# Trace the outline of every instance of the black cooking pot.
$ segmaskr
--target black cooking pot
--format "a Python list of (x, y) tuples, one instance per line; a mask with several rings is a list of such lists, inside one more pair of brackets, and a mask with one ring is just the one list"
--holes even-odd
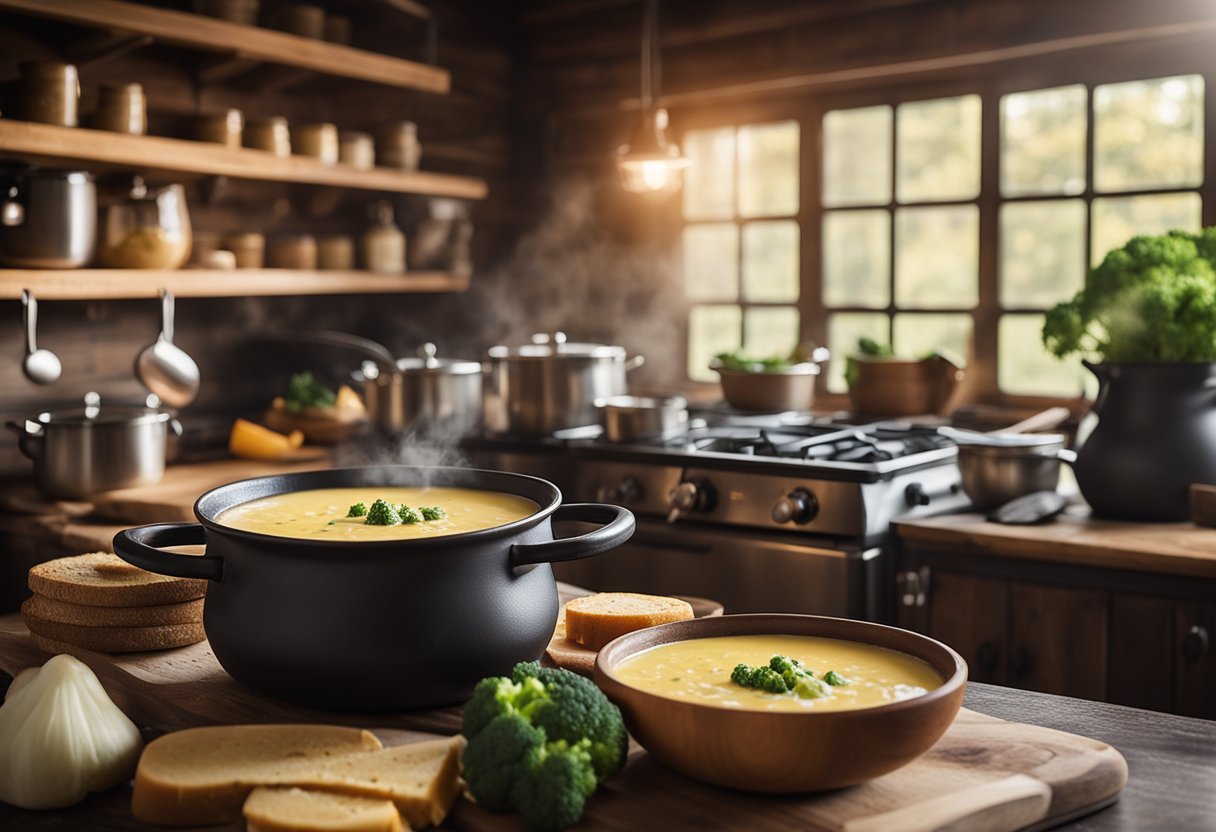
[[(508, 673), (516, 662), (538, 659), (552, 635), (559, 609), (551, 563), (598, 555), (625, 542), (635, 529), (633, 515), (623, 507), (596, 504), (561, 505), (561, 491), (547, 480), (487, 470), (385, 466), (292, 473), (237, 482), (208, 491), (194, 504), (199, 523), (156, 524), (123, 531), (114, 538), (114, 551), (129, 563), (160, 574), (210, 580), (204, 608), (204, 627), (212, 649), (223, 668), (242, 684), (280, 700), (324, 709), (366, 711), (429, 707), (463, 700), (481, 677)], [(392, 485), (465, 487), (519, 495), (538, 503), (540, 510), (526, 518), (486, 530), (421, 539), (348, 543), (278, 537), (224, 527), (217, 519), (228, 508), (262, 497), (311, 489)], [(555, 540), (550, 526), (553, 518), (606, 525), (578, 537)], [(167, 553), (158, 547), (206, 544), (203, 557)]]

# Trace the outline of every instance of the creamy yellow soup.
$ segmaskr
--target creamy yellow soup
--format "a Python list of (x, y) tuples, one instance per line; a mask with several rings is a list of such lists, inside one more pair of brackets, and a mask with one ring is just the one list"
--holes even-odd
[[(702, 638), (660, 645), (631, 656), (617, 665), (612, 674), (629, 686), (664, 697), (724, 708), (773, 711), (829, 711), (873, 707), (922, 695), (944, 683), (940, 675), (925, 662), (907, 654), (857, 642), (805, 636), (751, 635)], [(828, 687), (829, 695), (815, 699), (802, 699), (792, 693), (776, 694), (742, 687), (730, 680), (736, 664), (766, 665), (775, 654), (799, 660), (820, 680), (830, 670), (848, 679), (849, 685)]]
[[(540, 509), (534, 501), (516, 495), (486, 490), (443, 487), (377, 487), (373, 486), (306, 490), (262, 498), (235, 506), (221, 513), (217, 519), (221, 525), (240, 530), (290, 538), (347, 541), (371, 541), (417, 539), (488, 529), (528, 517)], [(395, 506), (405, 504), (415, 509), (426, 506), (439, 506), (447, 515), (439, 520), (389, 526), (365, 524), (366, 517), (346, 517), (350, 507), (359, 502), (370, 507), (376, 499), (383, 499)]]

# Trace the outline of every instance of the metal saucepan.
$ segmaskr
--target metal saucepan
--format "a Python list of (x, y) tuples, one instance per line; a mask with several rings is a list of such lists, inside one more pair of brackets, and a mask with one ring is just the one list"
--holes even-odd
[(717, 359), (709, 367), (719, 374), (724, 397), (730, 406), (742, 410), (765, 412), (808, 411), (813, 408), (816, 381), (821, 372), (821, 367), (830, 357), (827, 349), (821, 347), (814, 349), (810, 361), (793, 364), (781, 369), (766, 370), (759, 367), (755, 370), (728, 369)]
[(1061, 463), (1072, 465), (1076, 458), (1075, 452), (1065, 448), (1066, 437), (1061, 434), (1018, 434), (992, 435), (976, 434), (983, 439), (959, 439), (958, 458), (962, 488), (977, 509), (984, 510), (1000, 506), (1022, 496), (1039, 491), (1053, 491), (1058, 487)]
[(93, 257), (97, 234), (97, 203), (95, 183), (91, 174), (85, 171), (27, 170), (16, 173), (7, 185), (7, 194), (0, 205), (0, 262), (7, 266), (34, 268), (76, 268), (84, 265)]
[(482, 419), (483, 368), (481, 362), (437, 357), (435, 344), (426, 343), (419, 348), (418, 357), (399, 359), (391, 371), (385, 372), (374, 362), (364, 362), (362, 370), (353, 379), (361, 384), (371, 421), (378, 427), (392, 431), (409, 430), (456, 435), (467, 433), (480, 427)]
[[(399, 466), (377, 466), (285, 474), (236, 482), (205, 493), (193, 507), (199, 523), (158, 524), (127, 530), (114, 537), (114, 549), (124, 560), (156, 573), (210, 580), (204, 611), (205, 633), (220, 664), (237, 682), (277, 699), (304, 706), (353, 711), (382, 711), (436, 706), (466, 699), (481, 677), (508, 674), (516, 662), (538, 659), (552, 636), (559, 601), (550, 563), (599, 555), (627, 541), (634, 529), (634, 517), (624, 508), (600, 504), (562, 504), (559, 488), (543, 479), (493, 471)], [(297, 539), (236, 530), (223, 525), (223, 511), (254, 499), (312, 489), (389, 485), (437, 485), (501, 492), (527, 497), (538, 505), (529, 517), (485, 530), (415, 539), (368, 541)], [(577, 537), (554, 539), (551, 521), (587, 522), (598, 527)], [(206, 543), (203, 557), (167, 553), (165, 547)]]
[(170, 436), (181, 437), (182, 427), (169, 413), (149, 408), (101, 407), (97, 397), (90, 397), (83, 408), (42, 413), (21, 423), (9, 422), (7, 426), (18, 434), (20, 451), (34, 461), (35, 483), (44, 494), (55, 499), (82, 499), (103, 491), (155, 484), (163, 477)]
[(593, 403), (598, 410), (605, 437), (612, 442), (625, 442), (671, 438), (682, 434), (687, 430), (689, 417), (687, 400), (683, 396), (651, 397), (624, 395), (598, 399)]
[(600, 420), (594, 401), (627, 394), (626, 373), (643, 363), (642, 355), (627, 359), (624, 347), (589, 343), (568, 343), (561, 332), (552, 335), (534, 335), (531, 344), (518, 347), (495, 346), (490, 349), (485, 408), (486, 427), (491, 431), (519, 435), (547, 435), (559, 430), (596, 424)]

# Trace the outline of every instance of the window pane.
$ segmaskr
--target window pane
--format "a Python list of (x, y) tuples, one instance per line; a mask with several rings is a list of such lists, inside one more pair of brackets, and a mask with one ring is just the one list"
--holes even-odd
[(1091, 259), (1094, 265), (1099, 264), (1109, 251), (1122, 246), (1133, 236), (1141, 234), (1159, 234), (1175, 228), (1190, 231), (1198, 231), (1201, 223), (1201, 199), (1197, 193), (1113, 198), (1095, 198), (1092, 205), (1091, 232), (1092, 236)]
[(897, 197), (899, 202), (938, 201), (975, 198), (980, 191), (980, 163), (981, 99), (977, 94), (957, 97), (902, 104), (897, 108)]
[(798, 222), (786, 221), (751, 222), (744, 226), (742, 234), (743, 254), (743, 292), (746, 300), (765, 302), (797, 302), (800, 291), (799, 268), (800, 253), (799, 248), (800, 238)]
[(871, 338), (880, 343), (887, 344), (890, 340), (890, 321), (885, 313), (838, 313), (830, 316), (828, 323), (828, 347), (832, 356), (827, 365), (827, 389), (832, 392), (844, 392), (848, 390), (844, 377), (847, 357), (855, 351), (859, 337)]
[(689, 131), (685, 136), (683, 149), (694, 164), (684, 172), (683, 215), (686, 219), (726, 219), (734, 216), (735, 148), (735, 129), (730, 127)]
[(690, 379), (697, 381), (716, 382), (719, 376), (708, 367), (715, 354), (738, 349), (741, 343), (741, 308), (733, 305), (707, 305), (694, 307), (689, 312), (688, 374)]
[(973, 325), (973, 318), (967, 314), (925, 314), (908, 313), (895, 315), (893, 323), (893, 346), (898, 355), (911, 358), (920, 358), (940, 350), (946, 350), (964, 361), (970, 357)]
[(1041, 335), (1044, 315), (1002, 315), (999, 325), (998, 380), (1000, 389), (1004, 392), (1017, 395), (1076, 396), (1081, 394), (1085, 373), (1077, 356), (1062, 361), (1049, 354), (1042, 345)]
[(824, 304), (828, 306), (849, 306), (885, 308), (890, 302), (890, 213), (884, 209), (877, 210), (828, 212), (824, 215), (822, 240), (823, 252), (823, 284)]
[(1203, 180), (1203, 79), (1198, 74), (1168, 78), (1097, 86), (1094, 92), (1094, 189), (1103, 192), (1152, 188), (1198, 186)]
[(895, 258), (895, 293), (897, 306), (915, 308), (967, 308), (975, 305), (978, 298), (978, 246), (979, 212), (974, 205), (963, 206), (901, 209), (896, 211)]
[(1082, 287), (1085, 271), (1086, 204), (1079, 200), (1005, 203), (1000, 210), (1000, 301), (1002, 306), (1020, 308), (1047, 307), (1070, 297)]
[(792, 307), (779, 307), (773, 308), (755, 307), (744, 309), (744, 345), (747, 355), (764, 357), (789, 355), (799, 343), (800, 329), (799, 311)]
[(738, 272), (738, 227), (732, 223), (715, 223), (686, 226), (683, 231), (683, 265), (686, 296), (694, 300), (735, 300), (738, 296), (739, 279)]
[(1086, 94), (1085, 86), (1075, 85), (1007, 95), (1001, 98), (1001, 193), (1006, 196), (1046, 194), (1081, 194), (1085, 188)]
[(797, 213), (799, 205), (799, 124), (793, 121), (773, 124), (744, 126), (738, 130), (739, 198), (739, 215), (743, 217), (778, 216), (789, 216)]
[(823, 172), (822, 201), (825, 206), (842, 206), (888, 204), (891, 200), (892, 129), (892, 110), (888, 105), (864, 108), (832, 111), (826, 114), (823, 121)]

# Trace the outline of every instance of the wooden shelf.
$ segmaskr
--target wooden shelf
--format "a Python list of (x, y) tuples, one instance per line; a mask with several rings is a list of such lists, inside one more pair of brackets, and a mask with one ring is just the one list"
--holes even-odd
[(205, 16), (116, 0), (0, 0), (0, 8), (102, 29), (151, 37), (156, 41), (310, 70), (325, 74), (442, 94), (450, 90), (450, 76), (446, 70), (416, 62), (258, 27), (243, 25)]
[(185, 269), (176, 271), (107, 269), (52, 270), (0, 269), (0, 299), (20, 299), (22, 289), (28, 289), (40, 300), (91, 300), (153, 298), (163, 289), (168, 289), (178, 297), (217, 297), (352, 294), (434, 293), (466, 291), (470, 282), (469, 276), (437, 272), (416, 272), (399, 275), (386, 275), (360, 271), (300, 271), (280, 269), (222, 270)]
[(419, 171), (405, 171), (388, 168), (358, 169), (343, 164), (325, 165), (310, 157), (298, 156), (279, 158), (260, 150), (228, 147), (205, 142), (150, 136), (136, 136), (112, 132), (0, 119), (0, 155), (35, 160), (68, 160), (85, 163), (94, 162), (146, 170), (151, 169), (269, 181), (291, 182), (381, 191), (474, 199), (483, 199), (488, 191), (485, 181), (478, 178)]

